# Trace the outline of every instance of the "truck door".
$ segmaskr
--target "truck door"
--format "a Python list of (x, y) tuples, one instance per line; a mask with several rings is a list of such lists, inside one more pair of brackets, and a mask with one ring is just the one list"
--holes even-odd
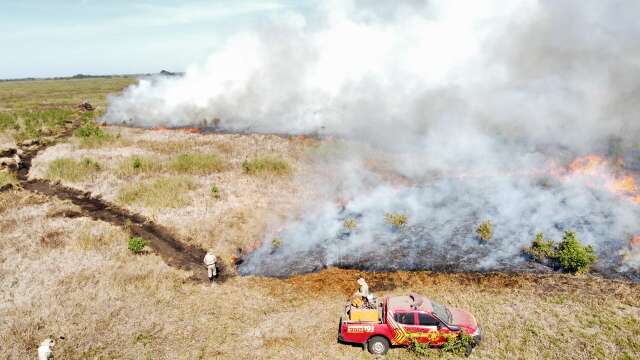
[(440, 327), (442, 326), (441, 321), (430, 314), (423, 312), (417, 313), (418, 321), (415, 327), (416, 336), (418, 341), (422, 343), (441, 344), (446, 340), (444, 336), (439, 331)]
[(399, 311), (393, 313), (393, 322), (390, 322), (390, 324), (393, 328), (394, 334), (394, 344), (407, 344), (411, 343), (411, 338), (413, 335), (414, 329), (416, 322), (415, 312), (409, 311)]

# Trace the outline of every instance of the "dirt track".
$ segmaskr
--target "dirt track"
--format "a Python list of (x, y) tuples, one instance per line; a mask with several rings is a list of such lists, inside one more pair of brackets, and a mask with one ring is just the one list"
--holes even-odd
[[(73, 216), (86, 216), (96, 220), (101, 220), (120, 227), (126, 227), (132, 235), (139, 236), (148, 241), (151, 248), (169, 265), (187, 271), (193, 271), (192, 280), (207, 280), (205, 266), (201, 263), (206, 251), (198, 247), (182, 243), (166, 228), (153, 222), (139, 214), (132, 213), (125, 209), (85, 192), (41, 179), (27, 179), (33, 158), (42, 150), (71, 135), (78, 126), (78, 123), (68, 123), (66, 129), (54, 138), (27, 145), (19, 146), (23, 153), (20, 157), (20, 163), (16, 174), (22, 188), (29, 191), (49, 196), (54, 196), (62, 200), (68, 200), (82, 209), (81, 214), (73, 214)], [(220, 280), (224, 280), (229, 274), (221, 268), (221, 275)]]

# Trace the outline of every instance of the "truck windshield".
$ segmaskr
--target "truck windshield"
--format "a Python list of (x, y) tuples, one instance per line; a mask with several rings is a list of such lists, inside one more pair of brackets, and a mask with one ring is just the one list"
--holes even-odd
[(444, 306), (440, 304), (433, 301), (431, 301), (433, 311), (436, 315), (439, 318), (447, 323), (451, 323), (452, 319), (451, 318), (451, 314), (448, 309)]

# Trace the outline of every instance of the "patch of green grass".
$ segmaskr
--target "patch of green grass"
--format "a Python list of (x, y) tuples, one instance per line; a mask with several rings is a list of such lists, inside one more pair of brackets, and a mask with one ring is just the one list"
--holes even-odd
[(195, 188), (195, 184), (187, 178), (183, 177), (165, 177), (154, 180), (142, 182), (137, 182), (127, 185), (121, 189), (118, 194), (118, 201), (124, 204), (136, 204), (151, 208), (179, 208), (189, 205), (189, 199), (187, 193)]
[(147, 243), (143, 238), (139, 237), (131, 237), (128, 242), (128, 249), (135, 254), (138, 254), (142, 252)]
[(55, 109), (33, 110), (23, 110), (0, 113), (0, 132), (6, 132), (12, 135), (17, 142), (29, 139), (38, 139), (44, 136), (54, 135), (62, 129), (66, 121), (74, 118), (75, 111), (69, 109), (65, 109), (53, 108)]
[(79, 182), (95, 175), (102, 169), (101, 165), (96, 161), (89, 158), (85, 158), (78, 161), (68, 158), (60, 158), (50, 162), (46, 176), (46, 177), (53, 180), (60, 180), (72, 182)]
[(243, 171), (247, 174), (252, 175), (272, 174), (275, 175), (288, 175), (291, 171), (291, 167), (286, 160), (278, 156), (273, 155), (271, 156), (260, 157), (243, 161), (242, 166)]
[(223, 160), (218, 156), (214, 154), (194, 154), (187, 153), (183, 154), (180, 154), (169, 162), (169, 168), (173, 171), (178, 173), (202, 175), (214, 172), (219, 172), (225, 170), (227, 166), (224, 160)]
[(19, 183), (14, 174), (12, 173), (7, 172), (3, 171), (0, 171), (0, 188), (1, 188), (7, 185), (17, 186)]
[(105, 131), (94, 123), (92, 119), (84, 122), (82, 126), (81, 126), (74, 131), (74, 136), (80, 140), (80, 143), (83, 148), (94, 148), (102, 146), (113, 141), (116, 137)]
[(120, 161), (117, 166), (116, 175), (123, 178), (143, 174), (159, 173), (163, 168), (162, 161), (156, 158), (134, 155), (126, 158)]

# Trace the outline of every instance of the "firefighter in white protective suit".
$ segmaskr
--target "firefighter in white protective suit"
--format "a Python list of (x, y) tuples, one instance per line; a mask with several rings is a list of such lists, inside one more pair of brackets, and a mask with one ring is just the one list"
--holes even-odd
[(209, 281), (213, 283), (214, 278), (217, 276), (217, 270), (216, 266), (217, 258), (212, 251), (208, 251), (205, 256), (204, 259), (204, 263), (207, 268)]

